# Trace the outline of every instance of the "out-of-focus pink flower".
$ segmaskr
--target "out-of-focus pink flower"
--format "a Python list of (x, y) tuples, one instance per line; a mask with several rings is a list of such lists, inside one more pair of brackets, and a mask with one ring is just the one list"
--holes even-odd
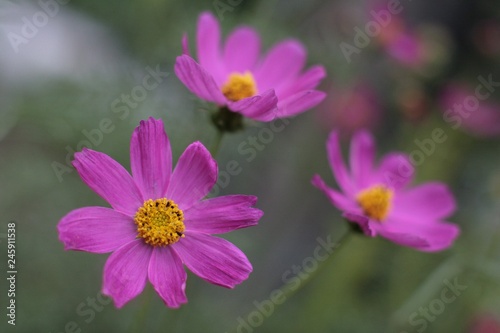
[(316, 65), (302, 73), (306, 60), (306, 50), (300, 42), (291, 39), (280, 42), (271, 49), (264, 58), (260, 58), (260, 37), (256, 31), (249, 27), (238, 27), (228, 37), (222, 48), (219, 23), (212, 14), (205, 12), (199, 16), (196, 39), (198, 63), (189, 54), (187, 36), (183, 40), (184, 55), (177, 57), (174, 69), (177, 76), (192, 93), (205, 100), (227, 108), (244, 116), (259, 121), (270, 121), (276, 118), (293, 116), (314, 107), (324, 99), (325, 93), (315, 89), (326, 74), (322, 66)]
[[(482, 137), (496, 136), (500, 135), (500, 103), (496, 103), (483, 98), (483, 101), (480, 95), (476, 95), (479, 90), (470, 88), (467, 84), (455, 82), (446, 86), (443, 90), (440, 97), (440, 105), (444, 114), (444, 120), (451, 125), (455, 129), (460, 127), (471, 134)], [(484, 94), (489, 92), (485, 88), (479, 93)]]
[(340, 132), (343, 137), (349, 136), (356, 131), (362, 129), (368, 129), (372, 130), (378, 127), (380, 123), (382, 115), (382, 110), (376, 93), (370, 85), (366, 83), (358, 83), (351, 87), (338, 89), (334, 87), (330, 88), (331, 92), (321, 107), (318, 115), (321, 125), (326, 126), (330, 129), (335, 128)]
[(384, 47), (387, 53), (392, 57), (403, 64), (409, 66), (417, 66), (421, 64), (424, 54), (424, 47), (421, 39), (418, 34), (407, 27), (404, 21), (396, 17), (393, 17), (391, 23), (382, 29), (378, 39), (379, 41)]
[(151, 118), (141, 122), (132, 135), (130, 151), (132, 175), (106, 154), (87, 149), (75, 154), (74, 166), (85, 183), (113, 207), (86, 207), (74, 210), (62, 218), (58, 225), (59, 237), (66, 249), (98, 253), (112, 253), (104, 266), (103, 293), (111, 297), (119, 308), (141, 293), (148, 279), (168, 307), (176, 308), (187, 301), (185, 290), (187, 275), (183, 267), (187, 266), (192, 272), (211, 283), (225, 287), (232, 288), (246, 279), (253, 268), (244, 253), (227, 240), (210, 235), (224, 233), (237, 229), (256, 225), (263, 213), (254, 207), (257, 197), (241, 195), (225, 196), (203, 200), (217, 180), (217, 164), (203, 145), (198, 142), (193, 143), (183, 152), (173, 172), (171, 149), (162, 121)]
[(482, 315), (476, 319), (471, 328), (469, 331), (471, 333), (500, 333), (500, 321), (495, 317), (491, 315)]
[(379, 235), (392, 241), (397, 244), (414, 248), (418, 250), (430, 252), (444, 250), (452, 245), (460, 230), (459, 226), (441, 221), (453, 213), (456, 207), (454, 197), (446, 185), (438, 182), (431, 182), (412, 188), (407, 188), (412, 178), (413, 172), (402, 172), (409, 163), (408, 156), (400, 153), (390, 153), (384, 156), (378, 166), (374, 166), (375, 146), (373, 137), (367, 131), (361, 131), (355, 134), (351, 142), (350, 157), (350, 173), (344, 163), (341, 152), (338, 132), (333, 131), (327, 142), (327, 151), (330, 164), (335, 178), (341, 191), (335, 190), (327, 186), (319, 175), (315, 175), (312, 180), (313, 185), (324, 192), (334, 206), (341, 210), (344, 216), (349, 222), (357, 224), (367, 236), (374, 237)]

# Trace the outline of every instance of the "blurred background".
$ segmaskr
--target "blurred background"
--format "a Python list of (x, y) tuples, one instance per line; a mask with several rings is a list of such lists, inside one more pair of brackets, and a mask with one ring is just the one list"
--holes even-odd
[[(17, 246), (16, 327), (6, 324), (7, 283), (1, 282), (2, 332), (259, 332), (500, 332), (500, 100), (500, 2), (483, 0), (426, 1), (216, 0), (5, 1), (0, 0), (0, 248), (6, 253), (7, 222), (17, 222)], [(64, 251), (55, 229), (60, 218), (74, 208), (107, 204), (86, 187), (68, 163), (74, 152), (85, 146), (107, 153), (129, 169), (129, 139), (141, 119), (161, 116), (173, 146), (174, 160), (195, 139), (210, 147), (217, 133), (209, 121), (210, 106), (191, 95), (172, 72), (175, 59), (181, 52), (181, 37), (185, 31), (193, 43), (198, 14), (208, 9), (218, 16), (225, 35), (237, 25), (251, 25), (261, 33), (264, 49), (289, 36), (301, 40), (308, 49), (308, 64), (324, 64), (329, 74), (320, 87), (329, 97), (316, 108), (290, 120), (283, 130), (259, 141), (263, 147), (252, 158), (238, 152), (239, 145), (270, 130), (270, 124), (249, 122), (244, 130), (224, 137), (217, 158), (221, 172), (235, 159), (242, 172), (217, 186), (221, 194), (251, 194), (259, 196), (258, 207), (266, 212), (258, 226), (224, 235), (246, 253), (255, 268), (249, 279), (233, 290), (216, 287), (189, 273), (187, 285), (188, 303), (178, 310), (167, 309), (151, 287), (120, 310), (98, 298), (106, 255)], [(401, 247), (384, 240), (355, 236), (317, 270), (306, 271), (304, 266), (321, 240), (339, 239), (347, 229), (338, 212), (309, 181), (318, 172), (331, 186), (335, 184), (325, 155), (325, 141), (332, 128), (342, 131), (346, 150), (351, 133), (361, 128), (369, 128), (377, 138), (379, 155), (395, 150), (411, 153), (418, 159), (416, 184), (431, 180), (445, 181), (455, 191), (459, 209), (450, 220), (460, 225), (463, 233), (451, 249), (433, 255)], [(283, 286), (287, 277), (300, 280), (300, 290), (280, 304), (268, 305), (273, 291)], [(433, 152), (423, 149), (416, 143), (431, 138), (434, 129), (442, 129), (448, 139), (435, 145)], [(152, 90), (141, 89), (145, 77), (155, 71), (158, 85)], [(460, 284), (453, 301), (445, 302), (442, 295), (452, 284)], [(485, 98), (475, 105), (478, 85)], [(456, 106), (472, 102), (462, 115)], [(306, 285), (303, 281), (310, 274), (316, 274)], [(6, 254), (1, 259), (6, 272)]]

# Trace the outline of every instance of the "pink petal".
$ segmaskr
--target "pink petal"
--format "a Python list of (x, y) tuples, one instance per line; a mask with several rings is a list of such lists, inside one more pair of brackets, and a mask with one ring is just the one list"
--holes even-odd
[(186, 148), (184, 152), (181, 156), (172, 174), (169, 187), (166, 194), (166, 197), (173, 200), (182, 210), (186, 210), (191, 207), (194, 203), (206, 196), (217, 180), (217, 164), (208, 151), (200, 142), (195, 142)]
[(377, 183), (385, 184), (390, 187), (396, 189), (402, 189), (412, 181), (416, 169), (411, 164), (407, 155), (402, 153), (389, 153), (383, 157), (376, 172), (371, 176), (372, 182)]
[(187, 298), (185, 294), (185, 291), (187, 275), (181, 260), (172, 248), (167, 246), (168, 247), (154, 247), (149, 264), (148, 273), (149, 279), (157, 293), (158, 293), (168, 307), (177, 308), (181, 305), (187, 303)]
[(398, 233), (392, 232), (385, 230), (381, 230), (383, 231), (379, 231), (380, 235), (385, 238), (399, 245), (405, 246), (417, 249), (421, 249), (429, 247), (429, 243), (426, 239), (419, 236), (420, 235), (416, 235), (405, 233)]
[(277, 110), (277, 106), (278, 100), (273, 90), (272, 89), (266, 91), (262, 94), (243, 99), (239, 101), (235, 102), (228, 101), (228, 106), (230, 110), (239, 112), (246, 117), (259, 121), (267, 122), (275, 119)]
[(223, 65), (221, 61), (220, 48), (220, 28), (217, 19), (209, 12), (204, 12), (199, 16), (196, 37), (198, 60), (200, 65), (214, 77), (217, 82), (224, 80), (223, 75), (224, 77)]
[(445, 184), (435, 182), (433, 183), (428, 183), (418, 186), (406, 191), (399, 192), (395, 198), (393, 205), (394, 207), (391, 216), (424, 224), (427, 220), (434, 221), (450, 216), (455, 211), (456, 207), (454, 196)]
[(116, 210), (130, 216), (134, 216), (138, 208), (142, 205), (144, 201), (141, 193), (131, 176), (120, 164), (105, 154), (84, 148), (82, 152), (76, 153), (73, 164), (82, 179), (90, 188), (104, 199)]
[(251, 207), (256, 204), (257, 198), (253, 196), (239, 195), (232, 195), (213, 198), (197, 202), (194, 206), (184, 212), (186, 230), (199, 232), (209, 234), (218, 234), (227, 232), (238, 229), (256, 225), (263, 214), (261, 210)]
[(238, 284), (247, 279), (252, 269), (252, 267), (244, 253), (231, 243), (226, 240), (201, 233), (191, 232), (186, 232), (183, 238), (172, 246), (181, 258), (184, 264), (194, 273), (209, 282), (218, 285), (229, 288), (233, 288)]
[(255, 74), (255, 78), (258, 84), (259, 90), (264, 91), (270, 89), (278, 89), (282, 84), (286, 84), (300, 73), (305, 64), (307, 53), (305, 49), (301, 43), (295, 40), (285, 40), (274, 46), (268, 53), (264, 59), (263, 63), (259, 67)]
[(326, 76), (326, 72), (323, 66), (316, 65), (310, 68), (302, 74), (287, 86), (284, 86), (276, 92), (280, 99), (283, 99), (300, 92), (308, 90), (314, 90), (319, 84), (322, 79)]
[(278, 104), (278, 111), (277, 118), (290, 117), (306, 111), (314, 107), (320, 103), (326, 97), (326, 93), (320, 91), (310, 90), (308, 91), (303, 91), (290, 96), (283, 100), (280, 100)]
[(105, 253), (114, 251), (121, 246), (134, 240), (138, 234), (132, 217), (128, 216), (109, 208), (99, 207), (86, 207), (74, 210), (62, 218), (57, 227), (59, 234), (59, 238), (63, 243), (66, 250), (77, 250), (98, 253)]
[(372, 171), (375, 152), (375, 145), (374, 140), (370, 133), (366, 131), (359, 131), (352, 138), (350, 149), (350, 162), (352, 178), (358, 188), (364, 188), (369, 186), (370, 178)]
[(342, 216), (349, 222), (358, 224), (359, 228), (360, 227), (364, 234), (370, 237), (374, 237), (376, 236), (376, 232), (372, 225), (372, 224), (369, 218), (360, 214), (356, 213), (349, 212), (345, 212)]
[(183, 55), (178, 57), (177, 57), (174, 69), (177, 76), (190, 91), (199, 97), (207, 101), (216, 103), (220, 105), (225, 105), (226, 100), (211, 74), (187, 55)]
[(328, 187), (319, 175), (315, 175), (312, 180), (312, 184), (319, 189), (324, 192), (327, 197), (336, 208), (344, 212), (349, 211), (354, 211), (359, 209), (356, 203), (344, 195)]
[(258, 34), (254, 29), (247, 27), (240, 27), (232, 32), (227, 39), (224, 49), (223, 59), (227, 74), (234, 72), (239, 72), (241, 73), (248, 70), (252, 70), (258, 59), (260, 51), (260, 38)]
[(132, 174), (136, 183), (141, 190), (145, 199), (155, 199), (164, 197), (167, 189), (172, 169), (172, 155), (169, 140), (165, 132), (162, 120), (157, 120), (150, 118), (146, 121), (141, 121), (139, 126), (135, 130), (132, 136), (130, 148)]
[(356, 191), (355, 190), (354, 185), (347, 171), (345, 164), (343, 160), (341, 149), (340, 150), (339, 133), (336, 131), (332, 131), (327, 141), (327, 151), (329, 162), (333, 172), (333, 174), (338, 184), (342, 191), (350, 197), (354, 197)]
[(117, 251), (113, 252), (106, 262), (104, 269), (103, 293), (113, 299), (116, 307), (120, 308), (143, 291), (147, 281), (149, 261), (152, 253), (152, 247), (144, 243), (142, 239), (138, 239), (120, 247)]
[(443, 250), (451, 246), (460, 233), (460, 230), (458, 226), (453, 224), (438, 222), (416, 224), (409, 221), (400, 220), (394, 217), (391, 217), (381, 225), (379, 232), (382, 236), (391, 240), (398, 244), (412, 247), (421, 251), (431, 252)]

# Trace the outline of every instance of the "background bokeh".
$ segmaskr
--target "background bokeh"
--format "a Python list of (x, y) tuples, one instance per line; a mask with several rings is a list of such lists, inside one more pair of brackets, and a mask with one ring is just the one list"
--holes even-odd
[[(0, 1), (0, 249), (6, 254), (6, 224), (14, 220), (17, 225), (17, 326), (6, 325), (7, 286), (3, 272), (0, 285), (1, 332), (418, 332), (500, 332), (500, 86), (458, 125), (451, 118), (453, 105), (474, 94), (480, 76), (500, 83), (500, 3), (495, 1), (422, 1), (400, 0), (402, 10), (363, 43), (357, 35), (376, 19), (371, 11), (379, 12), (395, 1), (250, 0), (190, 1), (168, 0), (50, 1)], [(259, 137), (270, 124), (249, 122), (244, 131), (225, 136), (216, 158), (222, 171), (230, 161), (237, 161), (242, 171), (220, 186), (220, 194), (253, 194), (259, 197), (258, 207), (266, 212), (258, 226), (224, 235), (246, 253), (255, 268), (249, 279), (233, 290), (216, 287), (189, 273), (187, 291), (189, 302), (178, 310), (167, 309), (149, 285), (145, 292), (118, 311), (111, 303), (92, 305), (100, 290), (105, 255), (64, 251), (55, 229), (60, 218), (75, 207), (107, 204), (83, 184), (66, 163), (104, 121), (110, 129), (94, 137), (92, 148), (106, 153), (129, 168), (129, 136), (142, 118), (162, 117), (173, 147), (175, 161), (189, 143), (199, 140), (209, 147), (217, 135), (208, 118), (213, 107), (193, 97), (173, 74), (174, 59), (180, 54), (183, 31), (193, 42), (197, 16), (206, 9), (219, 16), (224, 34), (241, 24), (254, 26), (261, 34), (265, 50), (282, 38), (298, 38), (308, 49), (308, 64), (324, 64), (329, 74), (320, 87), (330, 95), (320, 106), (294, 118), (251, 158), (237, 149), (252, 136)], [(368, 127), (378, 140), (378, 154), (399, 149), (420, 156), (415, 183), (436, 179), (448, 183), (458, 199), (458, 210), (451, 220), (462, 227), (462, 235), (450, 250), (429, 255), (382, 240), (355, 236), (315, 272), (315, 277), (283, 303), (259, 312), (259, 306), (284, 284), (283, 275), (313, 255), (319, 239), (339, 239), (347, 228), (338, 211), (309, 182), (315, 172), (334, 185), (325, 152), (325, 142), (329, 131), (336, 128), (342, 132), (346, 150), (351, 132)], [(158, 69), (169, 74), (141, 100), (126, 105), (122, 96), (131, 94), (149, 72)], [(435, 128), (443, 129), (447, 139), (428, 154), (414, 140), (430, 139)], [(451, 303), (440, 302), (448, 282), (467, 286)], [(346, 43), (353, 47), (359, 42), (355, 53), (345, 54)], [(1, 267), (6, 272), (6, 255), (2, 254)], [(26, 21), (40, 23), (31, 30)]]

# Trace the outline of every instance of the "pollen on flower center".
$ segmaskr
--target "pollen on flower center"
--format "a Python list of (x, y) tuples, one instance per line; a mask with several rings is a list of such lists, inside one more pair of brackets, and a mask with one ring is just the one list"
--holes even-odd
[(143, 206), (139, 208), (135, 215), (134, 221), (137, 226), (138, 237), (143, 238), (146, 243), (153, 246), (163, 246), (175, 243), (182, 237), (184, 237), (183, 233), (185, 229), (183, 211), (171, 200), (164, 198), (154, 200), (150, 199), (144, 202)]
[(365, 214), (371, 218), (380, 221), (384, 220), (387, 216), (390, 210), (393, 196), (393, 192), (389, 189), (383, 186), (374, 186), (370, 188), (362, 191), (357, 195), (357, 202), (362, 208)]
[(243, 74), (239, 73), (231, 73), (228, 78), (225, 84), (221, 88), (222, 92), (226, 98), (232, 101), (236, 101), (253, 96), (257, 93), (257, 86), (253, 76), (251, 72), (248, 71)]

